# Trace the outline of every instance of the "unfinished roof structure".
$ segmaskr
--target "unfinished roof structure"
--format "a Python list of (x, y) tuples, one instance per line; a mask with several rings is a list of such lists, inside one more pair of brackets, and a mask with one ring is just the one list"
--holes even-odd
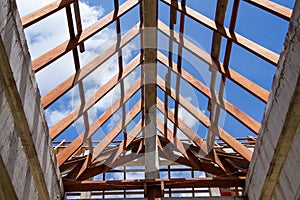
[[(56, 184), (61, 181), (62, 195), (54, 198), (81, 199), (158, 199), (189, 198), (233, 196), (237, 198), (268, 199), (277, 195), (278, 181), (296, 137), (299, 123), (299, 64), (289, 68), (292, 73), (284, 71), (289, 62), (297, 57), (296, 48), (288, 46), (298, 37), (299, 4), (297, 0), (293, 14), (294, 1), (286, 5), (264, 0), (217, 0), (209, 2), (190, 0), (118, 0), (104, 2), (109, 5), (94, 23), (88, 24), (83, 16), (92, 16), (83, 12), (83, 3), (77, 0), (57, 0), (20, 17), (19, 31), (25, 33), (31, 55), (33, 74), (28, 74), (35, 82), (34, 73), (41, 93), (41, 113), (45, 112), (48, 126), (42, 130), (50, 136), (55, 154), (43, 154), (35, 144), (37, 155), (30, 160), (31, 152), (29, 143), (39, 143), (39, 124), (44, 120), (43, 113), (41, 119), (28, 122), (30, 130), (38, 130), (33, 142), (27, 141), (16, 121), (19, 108), (7, 97), (11, 110), (38, 193), (37, 199), (53, 199), (48, 180), (40, 180), (41, 174), (58, 174)], [(47, 45), (38, 42), (43, 32), (37, 28), (40, 23), (58, 33), (67, 30), (68, 37)], [(269, 125), (272, 117), (284, 112), (278, 99), (286, 102), (288, 114), (280, 122), (273, 121), (273, 126)], [(273, 149), (266, 151), (266, 138), (270, 131), (279, 132)], [(289, 81), (288, 86), (295, 82), (293, 90), (280, 89), (292, 93), (290, 101), (288, 92), (281, 97), (279, 89), (285, 84), (279, 81)], [(51, 27), (46, 20), (54, 16), (59, 17), (66, 26)], [(53, 159), (53, 170), (48, 173), (44, 164), (45, 159)], [(293, 197), (285, 195), (283, 199), (299, 199), (299, 187), (295, 186)], [(21, 99), (28, 99), (27, 93), (22, 95), (22, 78), (17, 84)], [(269, 19), (254, 28), (260, 17)], [(6, 75), (0, 89), (10, 82)], [(290, 74), (297, 76), (282, 78), (283, 74)], [(293, 169), (295, 173), (299, 168), (299, 161)], [(259, 159), (268, 164), (263, 168)], [(35, 158), (40, 164), (31, 164)], [(290, 24), (289, 37), (285, 38)], [(250, 23), (251, 18), (258, 20)], [(99, 0), (98, 7), (103, 3)], [(258, 29), (265, 26), (266, 30)]]

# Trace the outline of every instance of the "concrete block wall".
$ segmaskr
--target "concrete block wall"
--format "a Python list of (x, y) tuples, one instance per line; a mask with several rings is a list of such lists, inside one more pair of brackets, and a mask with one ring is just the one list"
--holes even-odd
[(283, 51), (282, 51), (270, 94), (269, 100), (266, 107), (262, 125), (255, 150), (249, 168), (248, 175), (246, 181), (246, 192), (250, 200), (265, 199), (292, 200), (300, 198), (300, 107), (300, 1), (296, 1), (294, 11), (291, 20)]
[[(39, 93), (32, 68), (31, 61), (17, 8), (15, 0), (0, 0), (0, 35), (4, 46), (4, 50), (8, 59), (19, 94), (30, 131), (31, 136), (33, 140), (33, 145), (39, 161), (42, 172), (42, 178), (46, 182), (47, 190), (49, 194), (49, 199), (63, 199), (63, 189), (62, 182), (59, 171), (57, 167), (55, 155), (52, 148), (52, 144), (47, 126), (45, 120), (43, 110), (41, 105)], [(37, 191), (37, 187), (28, 164), (29, 157), (24, 153), (23, 146), (16, 128), (14, 119), (7, 95), (5, 92), (3, 83), (0, 83), (0, 153), (18, 199), (39, 199)], [(0, 60), (0, 64), (3, 64), (3, 60)]]

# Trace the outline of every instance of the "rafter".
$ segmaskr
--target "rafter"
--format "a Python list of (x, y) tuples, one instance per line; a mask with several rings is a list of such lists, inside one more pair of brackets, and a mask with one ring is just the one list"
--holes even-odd
[[(224, 75), (229, 79), (234, 82), (259, 99), (266, 103), (268, 99), (269, 93), (268, 91), (256, 84), (230, 68), (225, 68), (221, 62), (212, 59), (212, 57), (206, 52), (191, 42), (184, 38), (183, 47), (185, 48), (197, 57), (205, 62), (210, 66), (212, 67), (216, 67), (219, 72)], [(169, 30), (167, 26), (162, 22), (158, 20), (158, 26), (160, 31), (169, 37), (172, 33), (173, 37), (174, 41), (176, 41), (180, 46), (180, 43), (179, 34)], [(158, 52), (158, 60), (161, 62), (169, 62), (164, 57), (162, 53)]]
[(244, 0), (244, 1), (256, 6), (277, 16), (284, 19), (288, 21), (290, 20), (292, 14), (292, 10), (288, 8), (276, 3), (269, 0), (270, 1), (262, 0)]
[(177, 7), (172, 5), (170, 0), (163, 0), (161, 1), (167, 4), (167, 5), (175, 7), (178, 11), (183, 12), (194, 20), (212, 30), (218, 32), (223, 36), (231, 40), (235, 43), (251, 52), (270, 63), (275, 66), (277, 65), (279, 59), (279, 55), (264, 47), (259, 45), (248, 39), (236, 33), (231, 33), (227, 28), (223, 27), (218, 27), (213, 20), (210, 19), (201, 14), (194, 10), (186, 6), (183, 10), (180, 2), (179, 4), (179, 1)]
[[(236, 107), (225, 99), (220, 99), (219, 95), (215, 93), (215, 99), (212, 99), (212, 95), (208, 87), (203, 84), (198, 80), (184, 70), (182, 68), (181, 72), (182, 76), (181, 77), (185, 80), (187, 81), (200, 92), (210, 99), (211, 100), (218, 105), (220, 105), (222, 109), (223, 109), (244, 125), (250, 129), (253, 133), (258, 134), (259, 132), (260, 124), (252, 118)], [(176, 99), (176, 94), (175, 90), (171, 87), (170, 88), (166, 88), (163, 80), (159, 77), (158, 78), (157, 84), (163, 91), (168, 92), (173, 91), (172, 94), (173, 98)], [(177, 72), (175, 63), (173, 63), (173, 67), (174, 72)], [(166, 64), (168, 63), (163, 63)], [(188, 109), (191, 110), (193, 109)]]
[(72, 40), (72, 39), (66, 41), (49, 51), (37, 58), (32, 61), (33, 68), (35, 72), (37, 72), (67, 53), (75, 48), (81, 43), (85, 41), (108, 26), (115, 21), (116, 18), (120, 17), (135, 7), (142, 0), (129, 0), (131, 1), (127, 1), (119, 7), (117, 14), (113, 11), (86, 29), (78, 36), (76, 36), (76, 38)]
[(76, 0), (59, 0), (48, 4), (48, 5), (41, 8), (36, 11), (29, 14), (21, 18), (22, 24), (24, 29), (41, 20), (60, 10), (73, 3)]
[[(42, 97), (42, 102), (44, 109), (45, 109), (53, 103), (60, 97), (72, 88), (86, 77), (106, 61), (117, 52), (118, 48), (117, 47), (117, 43), (114, 43), (114, 44), (102, 53), (95, 58), (90, 62), (68, 78), (53, 89)], [(131, 29), (122, 37), (120, 42), (119, 47), (120, 48), (124, 47), (127, 44), (135, 37), (136, 37), (139, 32), (139, 24), (137, 24)], [(122, 74), (126, 74), (126, 70)]]
[(50, 128), (49, 130), (51, 138), (54, 139), (63, 131), (67, 128), (75, 121), (80, 117), (82, 116), (82, 114), (86, 112), (102, 98), (107, 94), (123, 79), (129, 74), (137, 68), (137, 67), (140, 63), (140, 59), (139, 55), (133, 59), (124, 69), (122, 74), (117, 74), (114, 76), (106, 83), (95, 92), (93, 96), (86, 100), (86, 102), (75, 109), (71, 112), (65, 117), (57, 123)]

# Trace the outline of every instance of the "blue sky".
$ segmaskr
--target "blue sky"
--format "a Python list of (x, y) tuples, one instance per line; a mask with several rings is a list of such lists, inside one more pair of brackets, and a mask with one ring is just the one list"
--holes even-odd
[[(241, 0), (235, 31), (241, 35), (279, 54), (282, 49), (288, 26), (288, 22)], [(67, 39), (67, 29), (64, 10), (25, 30), (32, 58), (36, 58)], [(264, 88), (270, 90), (276, 67), (261, 59), (234, 43), (229, 66), (236, 71)], [(265, 104), (228, 79), (225, 88), (225, 98), (234, 105), (259, 122), (262, 120)], [(74, 73), (71, 52), (64, 57), (59, 59), (37, 74), (37, 79), (42, 95), (50, 91), (67, 77)], [(116, 40), (114, 23), (94, 36), (85, 43), (87, 51), (79, 56), (82, 66), (109, 47)], [(78, 86), (73, 89), (58, 100), (45, 111), (46, 117), (50, 126), (54, 124), (65, 116), (79, 104)], [(95, 90), (99, 88), (118, 72), (116, 55), (106, 62), (88, 77), (83, 82), (87, 97), (91, 96)], [(80, 3), (81, 13), (84, 29), (114, 9), (113, 1), (101, 0), (86, 0)], [(210, 53), (212, 38), (212, 31), (196, 22), (189, 17), (185, 17), (185, 37), (194, 42), (199, 47)], [(183, 49), (183, 68), (209, 87), (210, 81), (210, 73), (206, 64), (187, 50)], [(208, 100), (181, 78), (180, 93), (194, 105), (198, 107), (205, 115), (210, 116), (207, 107)], [(221, 115), (220, 126), (235, 137), (255, 136), (252, 132), (228, 114), (222, 111)], [(90, 124), (108, 108), (120, 93), (119, 85), (108, 96), (88, 111)], [(187, 6), (214, 20), (216, 0), (187, 0)], [(179, 107), (181, 118), (199, 135), (205, 138), (207, 133), (206, 128), (181, 107)], [(121, 18), (121, 30), (122, 34), (139, 22), (139, 7), (137, 6)], [(73, 140), (83, 131), (83, 119), (79, 118), (75, 124), (66, 129), (55, 141), (61, 141), (62, 139)], [(124, 66), (139, 53), (139, 35), (123, 49), (123, 62)], [(117, 123), (121, 116), (120, 110), (94, 135), (93, 140), (98, 140), (104, 137), (106, 132), (110, 130)], [(46, 0), (38, 6), (33, 2), (26, 2), (19, 0), (18, 5), (22, 16), (52, 1)], [(159, 19), (169, 25), (169, 6), (159, 1)], [(163, 34), (159, 32), (159, 48), (168, 57), (168, 40)], [(124, 81), (126, 89), (140, 76), (140, 66)], [(140, 91), (125, 105), (127, 112), (140, 99), (141, 93)], [(233, 0), (229, 0), (224, 26), (228, 27), (232, 8)], [(289, 8), (293, 8), (295, 0), (272, 0)], [(227, 39), (223, 38), (221, 47), (220, 60), (223, 63)], [(162, 64), (158, 64), (158, 75), (164, 79), (167, 69)], [(177, 13), (177, 23), (174, 28), (178, 33), (180, 13)], [(169, 97), (169, 108), (174, 111), (174, 101)], [(130, 126), (133, 127), (140, 119), (142, 115), (138, 115)], [(158, 88), (158, 97), (164, 101), (163, 92)], [(173, 42), (173, 54), (177, 54), (178, 46)], [(171, 80), (174, 89), (176, 76), (173, 72)], [(173, 56), (173, 61), (177, 62), (177, 56)], [(169, 129), (174, 127), (169, 121)], [(117, 139), (122, 139), (123, 132)], [(52, 28), (59, 25), (59, 29)], [(159, 112), (157, 117), (162, 118)], [(126, 1), (120, 0), (120, 4)], [(221, 76), (218, 75), (218, 83)]]

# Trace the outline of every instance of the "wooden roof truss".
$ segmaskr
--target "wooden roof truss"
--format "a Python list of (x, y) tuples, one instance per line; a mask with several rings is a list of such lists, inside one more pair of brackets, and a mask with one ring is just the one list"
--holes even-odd
[[(232, 195), (240, 195), (244, 184), (255, 141), (255, 137), (236, 138), (221, 128), (218, 124), (221, 110), (225, 111), (254, 133), (258, 135), (261, 124), (224, 98), (225, 83), (228, 79), (264, 103), (268, 101), (268, 91), (229, 67), (232, 45), (236, 44), (276, 67), (280, 55), (234, 32), (240, 0), (234, 0), (231, 16), (230, 27), (224, 27), (224, 19), (228, 4), (228, 0), (217, 0), (215, 20), (211, 20), (195, 10), (186, 6), (186, 0), (154, 0), (128, 0), (120, 6), (118, 0), (114, 0), (114, 10), (86, 29), (82, 31), (78, 0), (58, 0), (22, 18), (23, 28), (27, 28), (62, 9), (66, 10), (70, 38), (66, 41), (32, 61), (33, 69), (36, 74), (67, 53), (72, 51), (75, 73), (42, 97), (42, 106), (46, 109), (74, 87), (78, 86), (81, 104), (56, 124), (49, 128), (57, 157), (57, 162), (63, 178), (66, 194), (72, 196), (80, 195), (81, 191), (90, 191), (94, 195), (104, 197), (108, 195), (139, 195), (152, 198), (180, 193), (178, 188), (183, 188), (193, 196), (214, 187), (230, 190)], [(85, 41), (113, 23), (115, 23), (117, 40), (114, 44), (84, 66), (79, 63), (79, 52), (85, 52)], [(95, 92), (93, 96), (86, 99), (82, 81), (117, 52), (119, 72)], [(185, 18), (190, 18), (211, 30), (213, 34), (211, 53), (206, 52), (184, 37)], [(210, 66), (211, 76), (209, 87), (183, 69), (182, 54), (183, 48)], [(209, 116), (207, 116), (180, 94), (180, 83), (183, 79), (208, 99)], [(121, 96), (91, 124), (88, 119), (88, 110), (117, 86), (121, 88)], [(288, 21), (291, 16), (291, 10), (273, 2), (261, 0), (243, 0), (246, 2)], [(202, 138), (187, 125), (178, 115), (179, 107), (183, 108), (208, 129), (208, 138)], [(85, 130), (73, 141), (58, 141), (54, 140), (80, 117), (84, 119)], [(93, 141), (92, 137), (102, 125), (110, 119), (117, 109), (121, 109), (122, 119), (106, 135), (101, 141)], [(135, 7), (140, 8), (140, 22), (121, 36), (120, 18)], [(139, 35), (141, 52), (124, 67), (122, 59), (122, 48)], [(152, 27), (169, 37), (169, 51), (167, 56), (157, 48), (157, 30), (155, 34), (146, 30)], [(170, 9), (170, 22), (169, 27), (157, 18), (158, 4), (167, 4)], [(128, 88), (124, 87), (124, 79), (139, 66), (141, 66), (141, 77)], [(126, 174), (130, 172), (145, 173), (145, 179), (137, 180), (126, 180)], [(129, 109), (125, 103), (141, 90), (140, 100)], [(220, 60), (221, 39), (226, 37), (226, 47), (223, 64)], [(164, 65), (167, 70), (166, 78), (158, 75), (156, 62)], [(107, 173), (122, 173), (123, 180), (106, 180)], [(190, 172), (190, 178), (172, 178), (172, 172)], [(140, 114), (141, 118), (132, 130), (128, 131), (128, 124)], [(172, 60), (173, 43), (178, 44), (177, 63)], [(210, 174), (210, 176), (199, 178), (194, 176), (197, 171)], [(165, 102), (158, 98), (157, 93), (158, 88), (164, 92)], [(217, 73), (221, 75), (222, 83), (220, 87), (216, 86)], [(175, 107), (171, 110), (168, 104), (168, 98), (173, 99)], [(171, 72), (176, 75), (175, 88), (171, 83)], [(183, 132), (187, 139), (180, 139), (177, 131)], [(173, 30), (175, 23), (179, 23), (179, 33)], [(123, 140), (116, 140), (117, 136), (123, 132)], [(163, 119), (157, 118), (157, 111), (163, 115)], [(166, 178), (161, 178), (159, 173), (167, 173)], [(100, 173), (102, 180), (95, 180)], [(181, 21), (176, 22), (178, 13)], [(135, 169), (131, 166), (143, 166)], [(143, 48), (149, 45), (153, 48)], [(172, 129), (167, 125), (172, 123)]]

